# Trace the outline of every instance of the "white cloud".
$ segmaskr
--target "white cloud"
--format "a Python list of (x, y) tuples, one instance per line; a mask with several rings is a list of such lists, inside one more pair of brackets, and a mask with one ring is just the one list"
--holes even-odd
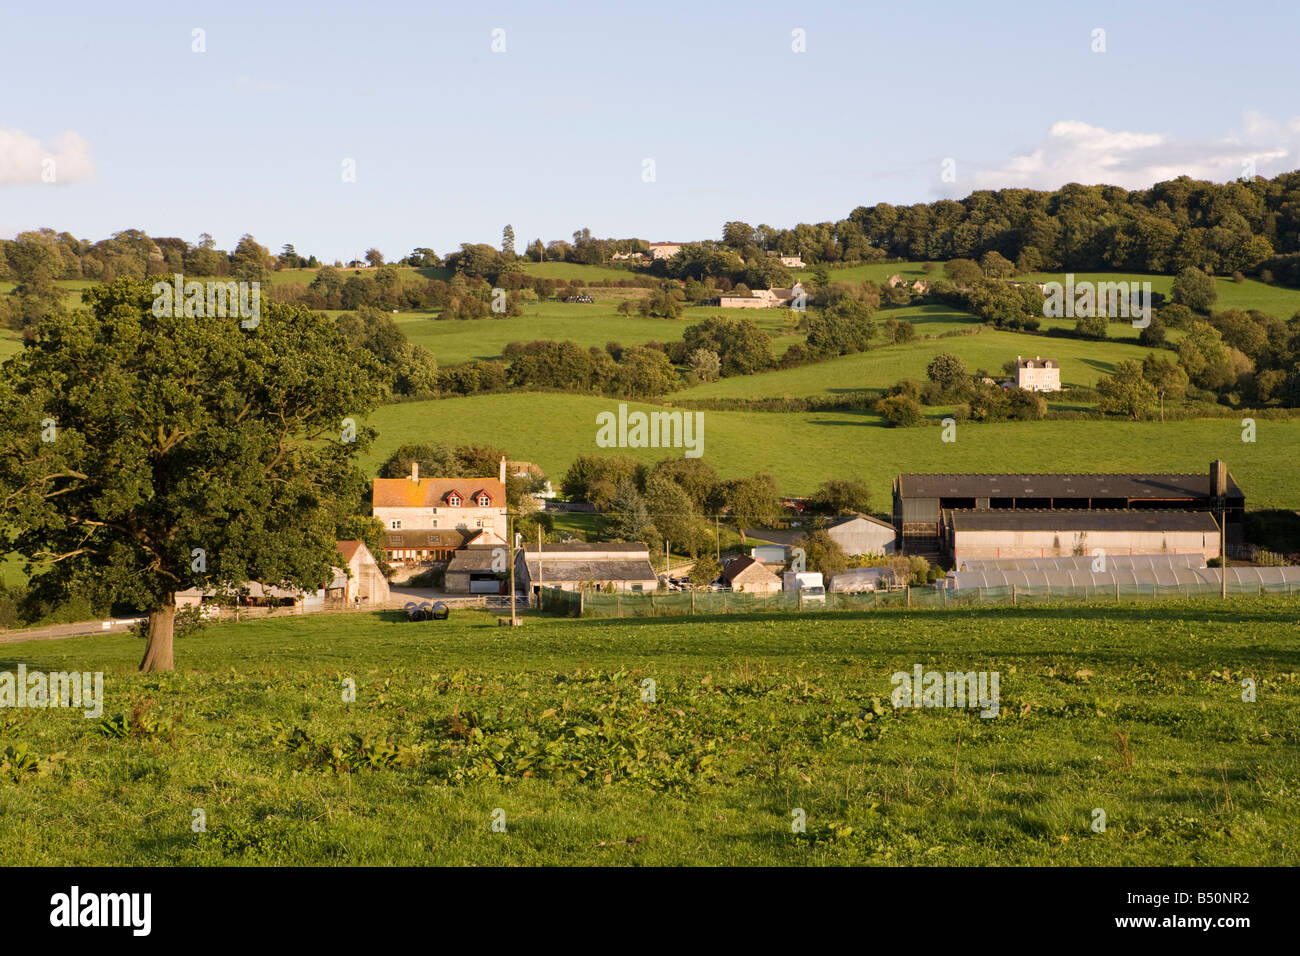
[(1181, 140), (1157, 133), (1113, 131), (1075, 120), (1055, 122), (1043, 140), (1031, 152), (1015, 155), (997, 168), (977, 169), (961, 187), (983, 189), (1017, 187), (1052, 190), (1069, 183), (1116, 185), (1131, 190), (1150, 188), (1154, 183), (1186, 175), (1194, 179), (1226, 182), (1252, 173), (1246, 161), (1254, 162), (1253, 174), (1267, 177), (1294, 168), (1300, 144), (1300, 118), (1281, 124), (1253, 112), (1245, 114), (1242, 133), (1233, 132), (1217, 140)]
[(0, 185), (11, 184), (46, 183), (64, 184), (89, 180), (93, 177), (93, 166), (89, 154), (89, 143), (75, 132), (67, 131), (61, 134), (48, 146), (21, 130), (0, 128)]

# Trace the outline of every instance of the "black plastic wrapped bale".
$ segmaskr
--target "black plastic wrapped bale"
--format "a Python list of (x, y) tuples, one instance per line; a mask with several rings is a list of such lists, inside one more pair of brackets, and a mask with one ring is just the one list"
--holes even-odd
[(433, 604), (432, 611), (432, 620), (445, 620), (449, 618), (450, 609), (446, 602), (438, 601)]

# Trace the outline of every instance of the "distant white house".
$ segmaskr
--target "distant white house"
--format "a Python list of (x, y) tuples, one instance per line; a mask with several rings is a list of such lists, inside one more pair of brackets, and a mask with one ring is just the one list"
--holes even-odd
[(1060, 372), (1059, 365), (1055, 360), (1038, 357), (1027, 359), (1017, 356), (1016, 387), (1030, 391), (1061, 391)]
[(801, 269), (806, 268), (800, 254), (794, 255), (784, 255), (780, 256), (780, 260), (783, 265), (789, 268)]

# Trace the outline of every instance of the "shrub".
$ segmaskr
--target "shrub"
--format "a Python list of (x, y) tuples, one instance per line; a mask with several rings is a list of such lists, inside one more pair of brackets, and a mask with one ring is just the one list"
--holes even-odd
[(879, 399), (876, 404), (876, 411), (880, 414), (894, 427), (911, 427), (921, 424), (924, 420), (924, 415), (920, 404), (914, 399), (901, 395)]

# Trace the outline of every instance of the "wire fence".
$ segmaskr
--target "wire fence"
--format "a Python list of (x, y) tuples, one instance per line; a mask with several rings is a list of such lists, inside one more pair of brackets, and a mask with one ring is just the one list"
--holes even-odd
[[(1138, 584), (1055, 586), (1002, 586), (954, 589), (948, 588), (914, 587), (857, 593), (829, 592), (819, 596), (785, 591), (768, 593), (690, 591), (682, 592), (620, 592), (566, 591), (554, 588), (542, 588), (540, 608), (543, 612), (565, 616), (600, 618), (632, 618), (699, 614), (708, 615), (735, 613), (853, 611), (908, 607), (933, 608), (985, 605), (1016, 605), (1024, 603), (1119, 602), (1221, 595), (1221, 585), (1196, 582), (1168, 585), (1155, 582)], [(1229, 581), (1226, 589), (1229, 596), (1300, 595), (1300, 585), (1289, 581), (1244, 583)]]

